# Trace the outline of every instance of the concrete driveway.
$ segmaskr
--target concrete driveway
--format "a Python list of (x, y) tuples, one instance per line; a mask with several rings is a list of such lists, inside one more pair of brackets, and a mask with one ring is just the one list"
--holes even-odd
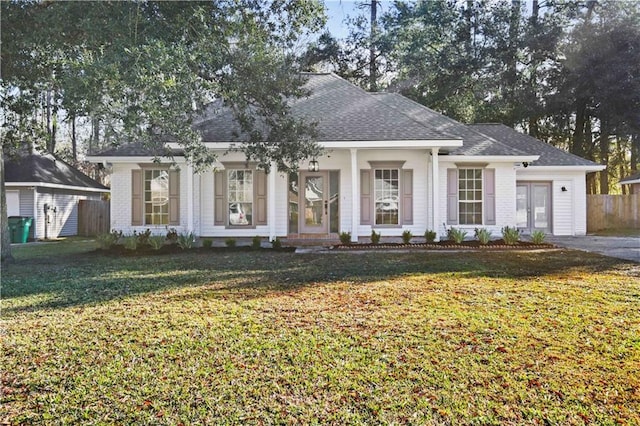
[(591, 252), (622, 259), (634, 261), (640, 263), (640, 238), (636, 237), (611, 237), (586, 235), (577, 237), (565, 236), (549, 236), (545, 239), (551, 243), (561, 247)]

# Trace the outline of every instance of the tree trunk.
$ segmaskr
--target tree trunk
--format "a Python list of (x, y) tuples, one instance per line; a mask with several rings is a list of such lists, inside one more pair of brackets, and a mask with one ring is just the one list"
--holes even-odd
[(4, 177), (4, 156), (3, 151), (0, 147), (0, 211), (0, 231), (1, 236), (0, 249), (0, 263), (6, 263), (15, 261), (12, 255), (10, 242), (11, 242), (8, 223), (6, 199), (6, 193)]
[[(601, 120), (601, 132), (599, 144), (600, 152), (600, 163), (607, 165), (609, 162), (609, 131), (608, 124), (605, 120)], [(600, 172), (600, 194), (609, 194), (609, 182), (608, 175), (609, 171), (605, 169)]]
[(585, 136), (584, 129), (585, 131), (586, 113), (586, 102), (581, 99), (577, 101), (576, 112), (576, 117), (575, 128), (572, 141), (571, 146), (570, 152), (576, 155), (584, 158), (585, 150)]
[(630, 163), (631, 173), (634, 173), (638, 171), (638, 167), (640, 163), (640, 134), (636, 133), (631, 136), (631, 148)]
[(76, 124), (76, 116), (75, 112), (71, 114), (71, 132), (72, 152), (72, 156), (74, 163), (77, 162), (77, 145)]
[(378, 91), (377, 82), (376, 49), (375, 48), (377, 33), (377, 0), (371, 0), (370, 6), (371, 10), (370, 21), (371, 28), (370, 28), (369, 65), (369, 84), (371, 93)]

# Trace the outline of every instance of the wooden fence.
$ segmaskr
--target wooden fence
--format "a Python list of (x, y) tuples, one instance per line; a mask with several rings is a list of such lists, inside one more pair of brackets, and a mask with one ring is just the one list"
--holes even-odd
[(640, 228), (640, 194), (633, 194), (631, 195), (587, 195), (587, 232), (595, 232), (608, 229)]
[(106, 200), (80, 200), (78, 207), (78, 235), (83, 236), (95, 236), (101, 234), (110, 232), (110, 201)]

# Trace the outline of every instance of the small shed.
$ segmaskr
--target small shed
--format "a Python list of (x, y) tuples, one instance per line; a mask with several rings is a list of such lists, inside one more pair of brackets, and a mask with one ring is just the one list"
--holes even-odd
[(619, 182), (620, 185), (629, 185), (629, 194), (640, 194), (640, 172), (633, 174), (622, 179)]
[(109, 188), (92, 179), (56, 156), (49, 154), (39, 154), (35, 153), (21, 156), (13, 159), (5, 159), (5, 185), (8, 216), (20, 216), (33, 218), (29, 234), (29, 240), (46, 239), (77, 235), (78, 231), (78, 201), (83, 200), (98, 200), (110, 191)]

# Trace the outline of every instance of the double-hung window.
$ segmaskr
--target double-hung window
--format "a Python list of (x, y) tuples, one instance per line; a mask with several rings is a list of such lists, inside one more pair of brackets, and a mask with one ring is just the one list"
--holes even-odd
[(362, 169), (360, 175), (360, 192), (361, 204), (360, 208), (361, 224), (377, 227), (398, 227), (413, 224), (413, 170), (403, 168), (404, 161), (369, 161), (371, 169)]
[(482, 214), (483, 210), (483, 176), (482, 169), (473, 168), (463, 169), (459, 169), (458, 184), (459, 216), (459, 224), (464, 225), (481, 225), (483, 222)]
[(228, 209), (228, 225), (233, 226), (240, 226), (253, 225), (253, 195), (254, 191), (253, 184), (253, 170), (245, 169), (233, 169), (228, 171), (227, 179)]
[(486, 167), (486, 165), (470, 165), (462, 164), (455, 168), (447, 168), (447, 224), (452, 225), (496, 225), (495, 192), (495, 169)]
[(161, 167), (142, 164), (139, 169), (132, 170), (131, 190), (132, 226), (163, 226), (171, 225), (176, 226), (180, 224), (179, 218), (180, 206), (180, 189), (179, 180), (180, 172), (166, 167)]
[(214, 222), (216, 226), (233, 227), (253, 227), (267, 225), (267, 181), (266, 174), (263, 170), (257, 169), (255, 164), (243, 162), (223, 162), (224, 169), (215, 171), (214, 176)]
[(399, 169), (374, 169), (374, 176), (375, 225), (399, 225), (400, 190), (400, 186)]

